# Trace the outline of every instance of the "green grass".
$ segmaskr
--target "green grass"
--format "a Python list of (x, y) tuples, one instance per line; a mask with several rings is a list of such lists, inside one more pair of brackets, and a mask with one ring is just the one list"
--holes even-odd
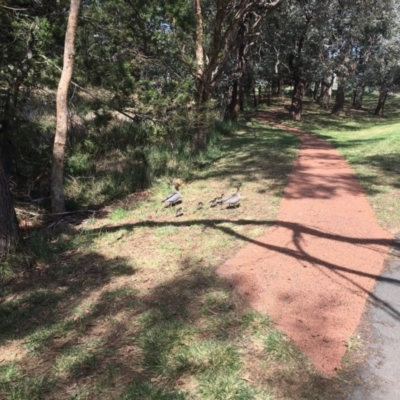
[(138, 399), (165, 400), (187, 400), (186, 394), (180, 391), (169, 390), (158, 387), (154, 384), (149, 382), (145, 382), (143, 383), (137, 383), (131, 386), (126, 393), (120, 396), (117, 400), (134, 400)]
[(79, 346), (81, 347), (75, 347), (68, 349), (58, 356), (55, 361), (54, 368), (55, 374), (56, 376), (71, 375), (80, 375), (87, 374), (94, 370), (96, 366), (98, 361), (95, 355), (91, 349), (87, 347)]
[(10, 400), (41, 400), (45, 395), (50, 394), (56, 389), (55, 380), (45, 375), (38, 375), (30, 377), (24, 377), (18, 366), (14, 363), (0, 365), (0, 398)]
[(109, 215), (109, 219), (114, 222), (117, 222), (126, 219), (129, 215), (129, 210), (127, 210), (122, 208), (118, 208), (114, 210), (113, 210), (111, 214)]
[(265, 350), (271, 357), (277, 361), (286, 363), (291, 361), (296, 358), (296, 354), (298, 351), (286, 336), (281, 332), (271, 330), (266, 336), (263, 340)]

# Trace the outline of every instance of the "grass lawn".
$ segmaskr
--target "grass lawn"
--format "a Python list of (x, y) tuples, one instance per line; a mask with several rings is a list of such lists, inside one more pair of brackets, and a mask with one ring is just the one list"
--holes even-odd
[[(253, 120), (242, 121), (236, 131), (224, 138), (207, 162), (191, 173), (181, 189), (184, 215), (176, 218), (174, 208), (163, 208), (161, 201), (172, 189), (166, 181), (160, 181), (147, 192), (133, 194), (95, 214), (92, 218), (52, 230), (28, 230), (28, 243), (34, 254), (29, 272), (24, 267), (14, 276), (4, 275), (0, 311), (0, 399), (30, 400), (41, 399), (161, 399), (294, 399), (335, 399), (349, 376), (351, 350), (336, 378), (322, 377), (284, 335), (275, 330), (269, 318), (248, 309), (227, 284), (214, 275), (215, 268), (233, 255), (252, 238), (261, 235), (274, 223), (282, 193), (299, 145), (298, 138)], [(242, 206), (236, 209), (208, 208), (208, 201), (222, 193), (231, 193), (236, 182), (242, 182)], [(306, 114), (304, 127), (318, 131), (319, 121), (327, 121), (329, 116), (317, 117), (318, 109), (312, 108)], [(340, 144), (350, 140), (338, 126), (320, 133)], [(377, 144), (366, 139), (381, 137), (371, 123), (369, 136), (362, 137), (375, 148)], [(343, 146), (344, 151), (357, 149), (366, 154), (362, 139), (359, 145)], [(383, 174), (385, 162), (374, 161), (373, 171)], [(394, 174), (384, 185), (396, 191)], [(367, 122), (351, 122), (349, 117), (347, 124), (361, 124), (363, 133)], [(371, 186), (378, 193), (384, 193), (380, 186)], [(197, 210), (199, 200), (205, 204), (204, 209)], [(386, 124), (389, 133), (393, 122)], [(359, 161), (355, 166), (366, 167)]]

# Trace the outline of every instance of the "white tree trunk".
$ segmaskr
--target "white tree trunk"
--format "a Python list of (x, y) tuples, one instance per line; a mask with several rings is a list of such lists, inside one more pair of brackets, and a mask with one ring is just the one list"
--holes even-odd
[(63, 184), (64, 168), (65, 151), (68, 129), (68, 90), (72, 78), (74, 65), (75, 53), (75, 39), (81, 0), (71, 0), (67, 27), (65, 39), (63, 67), (57, 93), (57, 117), (56, 130), (53, 151), (53, 159), (51, 179), (51, 196), (53, 212), (65, 212), (65, 201)]

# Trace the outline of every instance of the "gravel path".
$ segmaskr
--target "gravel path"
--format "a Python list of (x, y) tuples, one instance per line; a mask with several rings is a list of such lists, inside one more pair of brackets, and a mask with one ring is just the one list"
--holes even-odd
[(320, 371), (328, 375), (334, 375), (346, 350), (345, 343), (356, 330), (368, 298), (373, 296), (372, 291), (380, 275), (388, 249), (393, 240), (392, 235), (380, 228), (362, 190), (347, 162), (329, 143), (309, 133), (277, 123), (270, 114), (260, 113), (257, 117), (265, 122), (290, 131), (299, 136), (302, 142), (298, 157), (288, 182), (275, 225), (267, 234), (252, 241), (218, 269), (218, 274), (230, 281), (254, 309), (269, 314), (279, 329), (285, 332), (310, 359)]

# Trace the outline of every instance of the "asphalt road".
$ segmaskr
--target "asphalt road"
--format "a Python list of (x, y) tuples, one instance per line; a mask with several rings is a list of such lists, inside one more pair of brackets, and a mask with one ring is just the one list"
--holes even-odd
[(354, 388), (349, 400), (400, 400), (400, 233), (396, 238), (396, 244), (392, 249), (388, 267), (382, 274), (372, 294), (372, 300), (364, 315), (363, 325), (369, 327), (368, 332), (361, 333), (367, 356), (364, 364), (360, 367), (359, 372), (361, 380), (361, 385)]

